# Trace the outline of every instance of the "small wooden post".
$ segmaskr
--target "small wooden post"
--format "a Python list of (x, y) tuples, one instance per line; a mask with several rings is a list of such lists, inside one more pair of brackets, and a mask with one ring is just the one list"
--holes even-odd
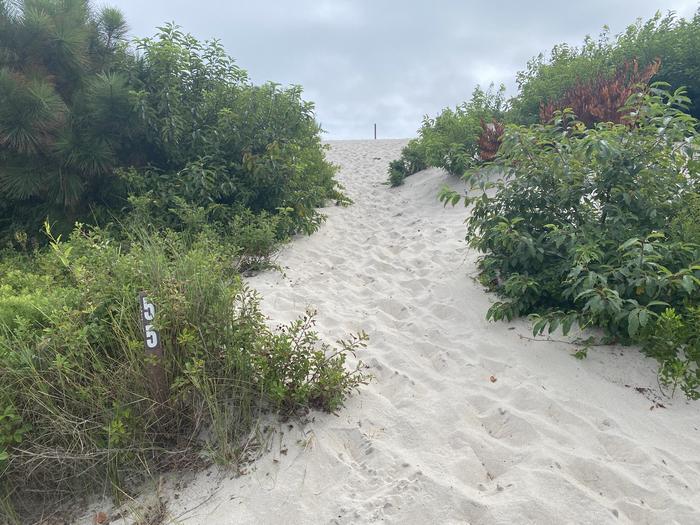
[(376, 141), (377, 137), (377, 125), (375, 122), (374, 127), (374, 138)]
[(151, 385), (151, 394), (154, 400), (161, 405), (164, 405), (167, 400), (168, 394), (168, 387), (165, 372), (162, 361), (163, 357), (163, 350), (160, 335), (154, 326), (156, 312), (155, 305), (147, 298), (145, 292), (139, 293), (139, 300), (141, 316), (141, 324), (145, 347), (146, 355), (152, 356), (148, 365), (147, 369)]

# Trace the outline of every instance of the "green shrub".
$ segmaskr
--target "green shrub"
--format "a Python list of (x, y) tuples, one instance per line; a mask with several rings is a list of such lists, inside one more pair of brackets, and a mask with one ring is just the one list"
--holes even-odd
[(646, 331), (643, 349), (646, 354), (657, 359), (660, 364), (659, 375), (660, 383), (671, 390), (670, 395), (673, 395), (679, 386), (686, 396), (692, 399), (700, 399), (700, 308), (694, 306), (684, 309), (684, 313), (680, 315), (672, 308), (668, 308), (660, 314), (651, 327)]
[(676, 240), (684, 242), (694, 243), (700, 245), (700, 193), (689, 193), (683, 196), (683, 201), (679, 208), (682, 209), (682, 213), (678, 213), (672, 220), (669, 226), (669, 234)]
[(470, 100), (458, 106), (454, 109), (446, 108), (436, 118), (425, 117), (419, 132), (419, 137), (409, 142), (402, 152), (401, 158), (391, 163), (389, 169), (389, 183), (393, 186), (401, 185), (405, 177), (430, 166), (442, 168), (454, 175), (461, 176), (469, 169), (480, 162), (479, 139), (483, 131), (482, 122), (503, 118), (505, 87), (501, 86), (495, 93), (491, 85), (486, 92), (477, 86)]
[(473, 92), (470, 100), (458, 106), (453, 110), (448, 108), (435, 118), (425, 118), (419, 133), (419, 138), (426, 152), (427, 163), (431, 166), (443, 168), (451, 174), (461, 176), (479, 160), (479, 146), (478, 142), (482, 132), (481, 120), (490, 121), (495, 118), (500, 120), (503, 110), (505, 89), (503, 85), (495, 93), (492, 86), (486, 92), (478, 87)]
[[(245, 286), (236, 272), (236, 248), (223, 244), (215, 234), (200, 233), (194, 238), (170, 231), (131, 230), (121, 243), (97, 229), (77, 228), (66, 242), (53, 238), (49, 251), (37, 253), (25, 269), (18, 258), (15, 268), (8, 258), (2, 266), (3, 289), (0, 298), (0, 464), (4, 500), (13, 503), (21, 516), (27, 514), (37, 494), (54, 497), (101, 487), (118, 495), (140, 480), (143, 474), (201, 456), (220, 461), (235, 461), (242, 456), (259, 414), (265, 411), (288, 413), (313, 408), (334, 411), (341, 407), (346, 396), (367, 379), (361, 362), (349, 369), (345, 357), (365, 345), (363, 333), (333, 348), (321, 343), (313, 330), (313, 315), (275, 331), (267, 327), (255, 293)], [(137, 296), (144, 291), (157, 307), (156, 327), (162, 344), (163, 358), (145, 355)]]
[(324, 343), (319, 344), (318, 335), (313, 331), (315, 312), (308, 312), (304, 317), (280, 329), (279, 333), (273, 336), (268, 349), (258, 355), (255, 361), (264, 391), (269, 393), (271, 400), (280, 408), (288, 411), (300, 406), (308, 406), (330, 412), (334, 412), (342, 407), (345, 397), (353, 391), (364, 379), (360, 365), (348, 373), (345, 366), (347, 354), (355, 355), (358, 349), (364, 347), (367, 336), (364, 332), (354, 335), (347, 341), (337, 341), (341, 349), (336, 350)]
[[(532, 314), (535, 335), (561, 328), (567, 334), (573, 325), (602, 327), (611, 341), (643, 343), (650, 354), (660, 359), (662, 378), (675, 359), (694, 364), (678, 378), (687, 394), (695, 397), (699, 391), (691, 379), (697, 367), (697, 352), (693, 354), (693, 336), (680, 332), (671, 349), (653, 350), (663, 327), (663, 312), (673, 307), (684, 323), (695, 317), (694, 309), (700, 299), (700, 247), (683, 234), (673, 238), (674, 224), (681, 224), (687, 212), (687, 204), (695, 200), (700, 188), (700, 165), (696, 159), (700, 144), (696, 120), (684, 111), (688, 101), (681, 89), (672, 94), (657, 87), (632, 97), (626, 109), (632, 117), (626, 124), (604, 123), (588, 129), (569, 112), (559, 113), (552, 123), (528, 127), (508, 126), (496, 162), (504, 173), (502, 179), (484, 186), (496, 190), (465, 199), (475, 207), (467, 222), (468, 243), (484, 254), (480, 261), (483, 281), (505, 299), (492, 305), (487, 317), (497, 320)], [(458, 202), (460, 195), (445, 189), (440, 197), (446, 202)]]
[(646, 22), (639, 21), (627, 27), (623, 33), (612, 37), (606, 27), (597, 40), (587, 36), (580, 48), (565, 44), (557, 44), (546, 58), (542, 53), (529, 61), (525, 70), (517, 74), (518, 95), (511, 100), (510, 120), (522, 124), (532, 124), (538, 122), (541, 105), (558, 100), (577, 84), (585, 84), (594, 79), (611, 76), (625, 64), (637, 61), (643, 69), (659, 59), (662, 67), (653, 80), (669, 83), (673, 89), (685, 87), (695, 104), (689, 106), (689, 111), (696, 118), (700, 117), (700, 107), (697, 103), (700, 98), (700, 71), (696, 57), (700, 51), (700, 10), (690, 20), (682, 19), (671, 13), (664, 16), (658, 13)]
[(390, 162), (389, 169), (389, 184), (393, 187), (403, 184), (405, 178), (409, 176), (425, 169), (428, 167), (426, 157), (425, 147), (421, 141), (413, 138), (402, 150), (401, 157)]
[[(295, 86), (285, 89), (271, 83), (260, 86), (249, 85), (243, 71), (236, 67), (217, 42), (202, 43), (171, 25), (166, 25), (155, 38), (140, 40), (138, 46), (141, 56), (135, 67), (137, 75), (137, 95), (147, 132), (146, 137), (148, 164), (120, 171), (131, 195), (149, 197), (153, 216), (170, 219), (168, 227), (179, 228), (178, 217), (169, 211), (184, 204), (204, 209), (211, 220), (227, 220), (245, 207), (255, 212), (277, 213), (284, 209), (287, 234), (315, 232), (324, 217), (316, 210), (330, 199), (338, 201), (345, 200), (334, 177), (336, 168), (325, 160), (320, 138), (320, 128), (314, 119), (313, 104), (303, 101), (301, 87)], [(173, 82), (178, 90), (173, 103)], [(196, 82), (189, 80), (194, 72), (198, 77)]]
[(419, 132), (419, 136), (425, 148), (427, 163), (431, 166), (443, 168), (452, 175), (462, 176), (475, 160), (477, 152), (476, 145), (481, 129), (479, 120), (469, 112), (468, 108), (465, 104), (454, 109), (447, 108), (434, 118), (425, 118)]
[[(152, 216), (174, 230), (183, 228), (171, 210), (184, 205), (207, 210), (211, 221), (223, 217), (222, 229), (244, 208), (266, 215), (284, 213), (279, 227), (287, 234), (315, 232), (324, 217), (317, 209), (328, 201), (347, 202), (334, 178), (336, 168), (325, 160), (313, 104), (303, 99), (300, 86), (281, 88), (278, 84), (253, 85), (217, 41), (201, 42), (171, 23), (161, 27), (153, 38), (138, 39), (133, 47), (124, 42), (125, 22), (116, 9), (95, 10), (88, 1), (30, 0), (17, 2), (13, 9), (0, 7), (0, 26), (3, 36), (0, 65), (0, 235), (9, 241), (18, 229), (38, 239), (41, 224), (48, 215), (58, 231), (68, 233), (76, 220), (104, 225), (129, 210), (128, 196), (148, 198)], [(56, 51), (55, 42), (71, 42)]]

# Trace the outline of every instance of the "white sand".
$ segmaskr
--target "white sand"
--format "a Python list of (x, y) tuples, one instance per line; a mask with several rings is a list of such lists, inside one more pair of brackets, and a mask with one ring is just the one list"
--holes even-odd
[(186, 487), (166, 495), (170, 517), (187, 524), (401, 523), (406, 524), (638, 523), (679, 524), (700, 523), (700, 402), (687, 402), (681, 395), (650, 411), (653, 395), (635, 390), (638, 386), (656, 391), (655, 363), (632, 349), (594, 348), (583, 362), (571, 357), (572, 348), (566, 344), (524, 341), (518, 334), (530, 335), (529, 322), (488, 324), (483, 317), (494, 298), (474, 282), (476, 254), (467, 250), (464, 240), (464, 207), (444, 209), (435, 197), (442, 184), (461, 185), (437, 169), (411, 176), (403, 187), (391, 189), (384, 185), (388, 161), (397, 157), (405, 141), (334, 141), (328, 158), (342, 167), (339, 177), (356, 204), (348, 208), (329, 208), (329, 219), (317, 234), (295, 240), (279, 256), (287, 276), (268, 271), (249, 280), (264, 295), (263, 308), (275, 323), (293, 319), (309, 305), (319, 309), (318, 330), (328, 340), (365, 328), (372, 340), (363, 356), (377, 379), (352, 398), (339, 416), (319, 415), (301, 430), (297, 424), (274, 442), (273, 451), (259, 460), (250, 474), (232, 479), (209, 472), (199, 474)]

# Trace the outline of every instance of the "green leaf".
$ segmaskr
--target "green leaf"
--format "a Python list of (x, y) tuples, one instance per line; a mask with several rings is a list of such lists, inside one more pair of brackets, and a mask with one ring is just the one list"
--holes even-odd
[(640, 325), (639, 310), (633, 310), (629, 313), (628, 320), (628, 333), (630, 337), (634, 337), (637, 333)]
[(619, 248), (620, 251), (625, 251), (639, 242), (639, 238), (631, 238), (626, 241), (626, 242), (622, 244)]
[(648, 307), (655, 306), (669, 307), (670, 306), (669, 303), (662, 301), (651, 301), (646, 305), (648, 309)]
[(568, 335), (574, 322), (576, 318), (575, 314), (570, 314), (563, 319), (562, 324), (562, 332), (564, 336)]
[(681, 286), (688, 294), (692, 294), (693, 291), (695, 287), (695, 284), (692, 276), (688, 275), (684, 275), (681, 280)]
[(576, 351), (573, 355), (576, 359), (581, 360), (585, 359), (587, 356), (588, 347), (584, 347), (579, 350)]
[(535, 337), (539, 335), (543, 332), (545, 328), (547, 323), (547, 319), (545, 318), (541, 318), (536, 322), (534, 323), (533, 328), (533, 336)]
[(643, 309), (639, 311), (639, 323), (642, 327), (646, 326), (649, 320), (650, 315), (648, 311), (649, 310)]
[(553, 318), (549, 325), (549, 328), (548, 333), (551, 334), (556, 331), (560, 324), (560, 320), (558, 317), (554, 317), (556, 318)]

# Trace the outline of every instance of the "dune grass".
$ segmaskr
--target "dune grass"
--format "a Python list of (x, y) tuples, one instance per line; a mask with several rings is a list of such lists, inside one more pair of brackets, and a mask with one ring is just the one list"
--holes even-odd
[[(40, 253), (7, 255), (0, 266), (3, 284), (0, 297), (0, 461), (5, 520), (12, 520), (56, 500), (104, 490), (119, 499), (147, 476), (162, 469), (203, 462), (234, 463), (244, 459), (256, 422), (262, 413), (288, 413), (311, 408), (334, 411), (340, 408), (346, 395), (366, 380), (361, 361), (348, 369), (345, 357), (364, 346), (366, 335), (358, 334), (332, 348), (318, 341), (311, 312), (275, 331), (267, 326), (255, 292), (243, 283), (234, 264), (236, 254), (215, 236), (201, 234), (193, 238), (167, 231), (130, 230), (127, 242), (116, 242), (98, 229), (77, 228), (67, 241), (51, 237), (50, 248)], [(158, 309), (154, 325), (162, 341), (162, 359), (145, 352), (138, 297), (143, 291)]]

